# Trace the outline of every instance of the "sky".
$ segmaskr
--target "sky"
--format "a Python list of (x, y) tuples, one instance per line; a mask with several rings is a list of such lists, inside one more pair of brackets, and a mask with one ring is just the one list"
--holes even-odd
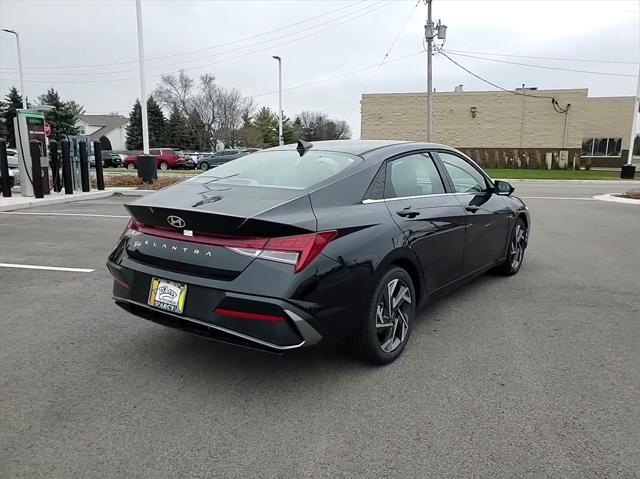
[[(214, 73), (220, 86), (237, 89), (257, 103), (277, 110), (278, 96), (277, 64), (272, 54), (283, 58), (283, 111), (290, 117), (303, 110), (323, 111), (333, 118), (349, 121), (356, 139), (360, 133), (360, 99), (362, 93), (426, 91), (426, 58), (422, 42), (426, 12), (425, 2), (413, 0), (295, 1), (241, 1), (142, 0), (142, 5), (147, 91), (152, 92), (162, 75), (183, 69), (194, 78), (204, 73)], [(448, 27), (444, 50), (461, 65), (488, 80), (510, 90), (523, 84), (543, 88), (589, 88), (589, 96), (631, 96), (635, 94), (640, 56), (640, 1), (588, 0), (487, 1), (433, 0), (433, 16)], [(20, 32), (27, 96), (33, 98), (54, 86), (64, 100), (72, 99), (84, 105), (88, 113), (129, 112), (135, 99), (140, 96), (135, 0), (86, 0), (64, 1), (0, 0), (0, 27)], [(442, 55), (434, 56), (433, 81), (436, 91), (450, 91), (461, 83), (465, 90), (491, 90), (495, 89), (459, 68)], [(3, 97), (12, 85), (19, 87), (15, 36), (2, 32), (0, 36), (0, 91)], [(534, 68), (503, 61), (607, 74), (601, 74)]]

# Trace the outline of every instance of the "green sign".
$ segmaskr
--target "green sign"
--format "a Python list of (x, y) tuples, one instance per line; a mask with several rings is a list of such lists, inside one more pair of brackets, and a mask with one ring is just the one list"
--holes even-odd
[(19, 111), (18, 111), (18, 114), (28, 118), (35, 118), (40, 119), (44, 121), (44, 114), (40, 112)]

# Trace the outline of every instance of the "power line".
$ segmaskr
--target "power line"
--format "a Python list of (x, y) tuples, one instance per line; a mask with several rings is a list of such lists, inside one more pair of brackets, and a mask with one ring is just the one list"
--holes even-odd
[[(359, 73), (376, 68), (380, 68), (380, 64), (376, 64), (341, 74), (310, 82), (289, 87), (283, 89), (283, 91), (288, 91), (302, 88), (334, 80)], [(423, 54), (423, 51), (419, 51), (404, 56), (395, 58), (384, 63), (386, 65), (398, 62), (414, 56)], [(253, 95), (250, 96), (254, 98), (278, 93), (278, 89), (273, 91), (265, 92)]]
[(447, 49), (448, 52), (454, 54), (464, 54), (462, 53), (470, 54), (485, 55), (506, 57), (538, 59), (558, 61), (567, 61), (591, 63), (627, 64), (632, 65), (638, 65), (639, 62), (610, 60), (588, 59), (565, 58), (557, 57), (534, 56), (528, 55), (507, 54), (491, 52), (483, 52), (459, 50), (455, 50)]
[(556, 98), (552, 96), (542, 95), (528, 94), (521, 92), (507, 89), (488, 80), (473, 72), (448, 56), (442, 49), (438, 49), (438, 52), (457, 66), (478, 79), (500, 90), (516, 95), (525, 96), (530, 98), (551, 99), (554, 110), (559, 113), (567, 113), (569, 106), (561, 108)]
[[(167, 72), (155, 73), (146, 76), (147, 78), (179, 73), (182, 71), (186, 71), (209, 67), (215, 65), (258, 53), (273, 49), (278, 46), (286, 45), (318, 34), (349, 22), (387, 6), (394, 2), (388, 2), (377, 6), (360, 15), (329, 26), (321, 30), (306, 35), (300, 36), (278, 44), (269, 46), (212, 62), (204, 64), (181, 68), (182, 69)], [(134, 76), (125, 78), (106, 78), (102, 80), (26, 80), (26, 83), (42, 83), (61, 84), (84, 83), (105, 83), (138, 80), (140, 76)], [(5, 81), (15, 81), (15, 79), (8, 78), (4, 78)]]
[[(451, 51), (447, 50), (447, 52), (453, 55), (500, 63), (516, 65), (550, 70), (565, 71), (569, 72), (580, 73), (609, 76), (628, 77), (636, 78), (636, 75), (628, 74), (606, 72), (586, 70), (582, 70), (558, 67), (554, 67), (530, 64), (496, 59), (477, 56), (459, 53), (455, 53)], [(444, 53), (441, 49), (440, 53)]]
[[(345, 73), (306, 83), (284, 88), (283, 91), (289, 91), (326, 82), (370, 70), (379, 66), (379, 64), (375, 64)], [(424, 53), (423, 50), (400, 57), (395, 58), (383, 63), (386, 65), (393, 63)], [(258, 97), (278, 93), (278, 89), (249, 96), (254, 97)], [(0, 80), (12, 82), (14, 79), (0, 78)], [(38, 81), (44, 83), (50, 83), (52, 82)], [(84, 82), (73, 82), (76, 83), (86, 83)], [(101, 80), (97, 80), (97, 82), (102, 82)]]
[[(368, 5), (345, 15), (341, 18), (334, 18), (330, 20), (304, 29), (291, 32), (264, 41), (270, 43), (285, 38), (307, 32), (311, 29), (315, 29), (329, 24), (327, 28), (312, 32), (307, 35), (291, 39), (293, 41), (320, 33), (340, 25), (359, 18), (390, 4), (391, 2), (385, 4), (383, 0), (372, 5)], [(149, 69), (171, 67), (191, 62), (198, 61), (244, 50), (254, 45), (246, 45), (219, 52), (210, 54), (191, 59), (184, 59), (180, 61), (148, 66)], [(68, 76), (87, 76), (94, 77), (97, 75), (110, 75), (124, 73), (133, 73), (138, 72), (138, 68), (133, 69), (119, 70), (104, 72), (81, 72), (61, 73), (39, 72), (31, 72), (27, 75), (45, 75)], [(268, 45), (260, 51), (279, 46), (291, 42), (283, 42), (275, 44)], [(347, 17), (351, 17), (336, 23), (333, 23)], [(188, 68), (199, 68), (197, 66)], [(358, 13), (361, 14), (353, 16)]]
[[(146, 76), (147, 78), (152, 77), (157, 77), (165, 75), (178, 73), (181, 71), (187, 71), (211, 66), (217, 64), (222, 63), (272, 49), (276, 47), (295, 42), (318, 34), (349, 22), (392, 4), (394, 2), (378, 2), (374, 7), (361, 14), (338, 23), (329, 26), (321, 30), (310, 33), (306, 35), (300, 36), (281, 43), (250, 51), (227, 58), (205, 64), (182, 68), (178, 70), (151, 74)], [(112, 78), (100, 80), (80, 80), (76, 81), (72, 80), (65, 81), (59, 80), (52, 81), (38, 80), (26, 80), (27, 83), (41, 83), (62, 84), (85, 83), (104, 83), (135, 80), (140, 78), (138, 76), (123, 78)], [(8, 81), (14, 81), (16, 80), (4, 78)]]
[[(293, 23), (287, 24), (258, 34), (245, 37), (232, 41), (209, 46), (199, 49), (187, 51), (161, 56), (147, 58), (148, 62), (156, 60), (181, 56), (187, 55), (234, 44), (257, 38), (282, 30), (305, 23), (318, 18), (329, 15), (336, 12), (348, 9), (369, 1), (367, 0), (361, 0), (350, 5), (334, 9), (318, 15), (299, 20)], [(138, 63), (138, 59), (128, 61), (98, 64), (92, 64), (76, 65), (27, 67), (25, 70), (52, 69), (89, 68), (133, 64)], [(0, 69), (9, 70), (17, 70), (17, 67), (0, 67)], [(361, 10), (357, 10), (352, 13)]]
[[(387, 59), (390, 53), (393, 48), (406, 27), (410, 20), (413, 16), (421, 0), (418, 0), (408, 16), (404, 22), (401, 27), (379, 64), (377, 68), (362, 89), (363, 93), (368, 88), (375, 78), (383, 65)], [(351, 110), (347, 117), (347, 121), (349, 121), (353, 114), (360, 100), (357, 100)]]

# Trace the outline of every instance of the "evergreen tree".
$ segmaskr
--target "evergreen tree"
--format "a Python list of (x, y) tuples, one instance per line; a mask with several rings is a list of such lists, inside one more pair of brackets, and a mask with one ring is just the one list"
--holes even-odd
[(290, 118), (283, 114), (283, 138), (284, 144), (292, 143), (297, 141), (298, 135), (293, 123)]
[(7, 109), (7, 105), (5, 101), (0, 100), (0, 138), (7, 140), (8, 133), (7, 131), (6, 122), (4, 118), (6, 114)]
[(151, 95), (147, 101), (147, 110), (149, 130), (149, 143), (151, 147), (156, 147), (169, 146), (165, 135), (165, 120), (164, 115), (160, 107), (153, 97)]
[(278, 119), (273, 111), (267, 107), (262, 107), (255, 116), (254, 122), (254, 127), (258, 129), (261, 135), (263, 146), (270, 147), (278, 145)]
[(142, 113), (140, 101), (137, 99), (133, 106), (129, 116), (129, 123), (126, 129), (126, 146), (128, 150), (140, 150), (143, 148), (142, 129)]
[(75, 127), (76, 117), (67, 102), (63, 102), (60, 97), (58, 92), (51, 87), (46, 93), (38, 97), (38, 102), (43, 105), (47, 105), (54, 108), (46, 112), (45, 117), (51, 128), (52, 132), (52, 138), (60, 142), (67, 135), (73, 135), (77, 134), (77, 128)]
[[(165, 136), (165, 120), (164, 115), (157, 102), (150, 96), (147, 102), (147, 114), (149, 130), (149, 143), (150, 147), (159, 147), (166, 146), (169, 142)], [(140, 101), (137, 99), (129, 115), (129, 122), (126, 133), (126, 145), (128, 150), (141, 150), (143, 147), (142, 122), (142, 110)]]
[(165, 123), (166, 141), (169, 145), (179, 149), (195, 149), (194, 142), (191, 134), (188, 128), (184, 117), (176, 105), (174, 105), (171, 109), (169, 117)]
[(76, 118), (81, 115), (85, 114), (86, 111), (83, 105), (80, 104), (73, 100), (70, 100), (66, 102), (69, 109), (74, 115)]
[[(14, 126), (13, 119), (17, 116), (16, 109), (23, 109), (22, 98), (16, 87), (11, 87), (9, 92), (5, 97), (5, 102), (6, 106), (2, 113), (6, 129), (6, 138), (8, 142), (8, 147), (16, 148)], [(29, 106), (28, 101), (26, 106)]]

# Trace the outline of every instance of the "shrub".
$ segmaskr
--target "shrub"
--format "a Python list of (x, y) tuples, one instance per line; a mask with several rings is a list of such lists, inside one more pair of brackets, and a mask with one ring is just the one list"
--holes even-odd
[(639, 199), (640, 201), (640, 189), (633, 189), (626, 192), (625, 191), (624, 197), (634, 199)]
[[(105, 187), (134, 187), (138, 189), (145, 189), (156, 190), (179, 183), (187, 179), (187, 177), (183, 175), (162, 175), (152, 184), (146, 184), (135, 174), (119, 174), (115, 175), (104, 175)], [(96, 188), (95, 176), (92, 179), (92, 187)]]

